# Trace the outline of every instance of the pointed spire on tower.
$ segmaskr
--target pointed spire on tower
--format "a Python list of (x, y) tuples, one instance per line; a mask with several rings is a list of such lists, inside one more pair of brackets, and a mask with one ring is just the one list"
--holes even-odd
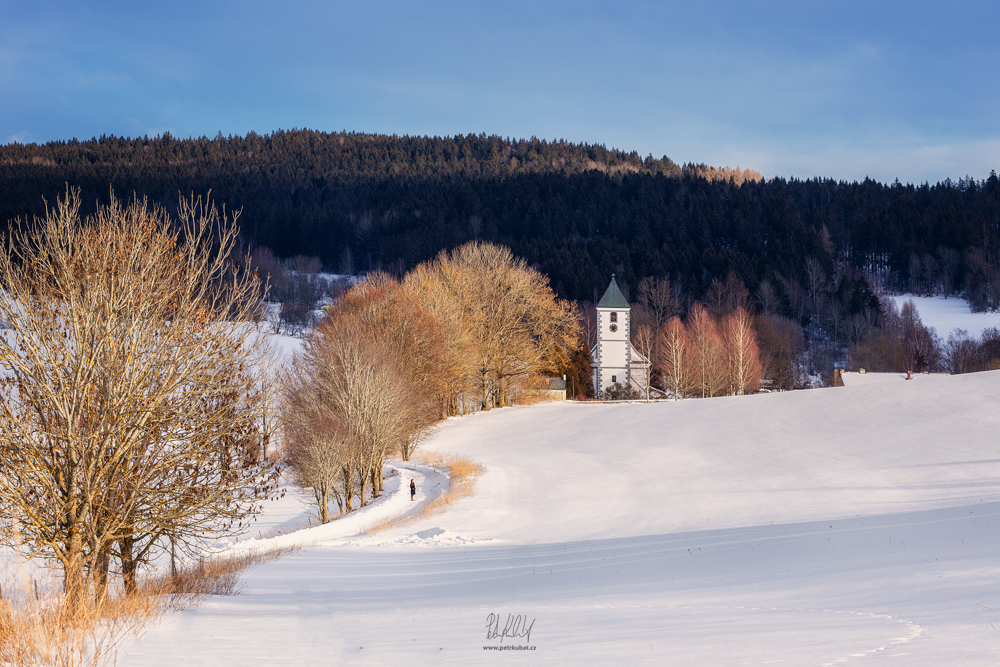
[(615, 274), (612, 274), (611, 282), (603, 296), (597, 304), (597, 308), (605, 308), (628, 309), (630, 306), (619, 288), (615, 279)]

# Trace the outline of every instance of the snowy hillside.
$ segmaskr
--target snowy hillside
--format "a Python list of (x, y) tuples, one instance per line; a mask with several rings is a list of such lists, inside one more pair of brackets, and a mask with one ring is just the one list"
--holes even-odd
[[(640, 665), (838, 664), (949, 665), (995, 664), (1000, 647), (1000, 371), (939, 379), (647, 405), (552, 404), (495, 411), (452, 420), (441, 427), (426, 449), (469, 455), (487, 466), (475, 496), (430, 519), (370, 538), (356, 535), (359, 522), (305, 530), (283, 538), (316, 545), (248, 574), (246, 591), (170, 618), (127, 647), (121, 665), (357, 664), (456, 665), (484, 664), (495, 646), (535, 646), (516, 653), (525, 664), (608, 664), (625, 659)], [(367, 511), (371, 517), (404, 511), (410, 504), (395, 476), (386, 487), (395, 494)], [(517, 615), (526, 617), (531, 636), (487, 638), (490, 613), (500, 616), (498, 634)], [(419, 476), (422, 499), (443, 482), (431, 470), (419, 469), (402, 473)], [(286, 503), (271, 521), (291, 522), (296, 511)]]
[(912, 300), (924, 324), (935, 328), (937, 335), (944, 339), (956, 328), (964, 329), (971, 336), (977, 338), (981, 335), (983, 329), (990, 327), (1000, 327), (1000, 312), (988, 313), (972, 313), (968, 302), (958, 297), (922, 297), (905, 294), (891, 297), (900, 309), (905, 301)]

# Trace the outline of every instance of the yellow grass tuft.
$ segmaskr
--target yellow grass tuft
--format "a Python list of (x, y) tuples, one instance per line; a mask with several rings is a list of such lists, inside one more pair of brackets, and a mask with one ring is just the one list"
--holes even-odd
[(461, 498), (474, 495), (476, 481), (486, 470), (482, 465), (470, 458), (445, 454), (419, 454), (415, 457), (430, 466), (447, 469), (450, 479), (448, 491), (425, 503), (416, 512), (378, 520), (364, 527), (361, 532), (370, 536), (395, 528), (403, 527), (445, 511)]
[(240, 575), (259, 564), (273, 561), (299, 548), (286, 548), (252, 551), (231, 555), (222, 555), (181, 569), (175, 575), (165, 574), (144, 579), (135, 594), (125, 595), (118, 589), (101, 596), (86, 596), (76, 605), (69, 604), (59, 584), (52, 579), (26, 581), (19, 585), (4, 585), (0, 601), (0, 665), (12, 667), (50, 665), (54, 667), (96, 667), (115, 664), (118, 648), (126, 641), (143, 633), (147, 627), (168, 613), (196, 605), (210, 595), (232, 595), (238, 593)]
[(128, 596), (118, 595), (88, 596), (76, 605), (69, 604), (59, 585), (50, 579), (39, 584), (36, 580), (21, 587), (13, 586), (4, 587), (4, 598), (0, 603), (0, 664), (15, 666), (51, 665), (61, 667), (94, 666), (114, 664), (118, 646), (132, 637), (141, 634), (145, 627), (170, 610), (175, 601), (146, 590), (139, 594)]

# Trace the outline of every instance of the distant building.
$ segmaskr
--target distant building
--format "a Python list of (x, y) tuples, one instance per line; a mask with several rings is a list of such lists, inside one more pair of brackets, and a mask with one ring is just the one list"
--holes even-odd
[(566, 380), (562, 377), (550, 377), (545, 379), (547, 380), (547, 388), (543, 391), (543, 395), (550, 400), (557, 400), (561, 401), (567, 399), (567, 389)]
[(630, 306), (617, 285), (613, 274), (610, 284), (597, 305), (597, 342), (591, 351), (594, 362), (594, 372), (593, 377), (595, 393), (598, 397), (606, 389), (617, 383), (644, 393), (647, 374), (650, 372), (650, 362), (633, 347), (630, 341)]

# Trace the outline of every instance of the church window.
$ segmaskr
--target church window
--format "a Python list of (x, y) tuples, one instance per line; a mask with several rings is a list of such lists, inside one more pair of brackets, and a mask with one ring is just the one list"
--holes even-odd
[(618, 321), (617, 318), (617, 312), (611, 312), (610, 315), (610, 322), (614, 323)]
[(612, 375), (611, 379), (612, 383), (617, 383), (617, 377), (616, 375)]

